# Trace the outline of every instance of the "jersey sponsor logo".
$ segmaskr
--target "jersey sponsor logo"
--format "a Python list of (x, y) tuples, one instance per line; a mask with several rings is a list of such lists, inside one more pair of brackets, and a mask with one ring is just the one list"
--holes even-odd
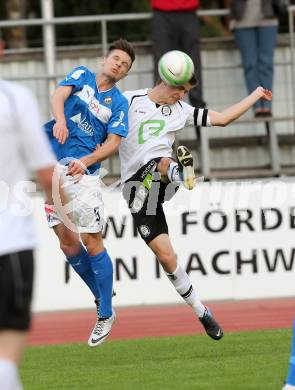
[(86, 133), (87, 135), (92, 136), (93, 136), (94, 130), (93, 126), (86, 121), (86, 118), (82, 118), (81, 113), (75, 115), (70, 118), (72, 121), (78, 125), (79, 129)]
[(98, 119), (103, 123), (106, 124), (109, 120), (112, 114), (112, 112), (109, 108), (102, 105), (99, 102), (94, 96), (95, 92), (93, 88), (88, 85), (84, 85), (82, 90), (75, 93), (76, 97), (77, 96), (88, 105), (88, 110)]
[(170, 106), (168, 105), (163, 105), (161, 109), (162, 115), (166, 116), (170, 116), (172, 112), (172, 110)]
[(121, 122), (123, 121), (124, 117), (125, 116), (124, 111), (120, 111), (120, 113), (118, 121), (115, 121), (112, 125), (113, 128), (120, 126), (120, 125), (125, 127), (125, 124)]
[(157, 164), (155, 160), (151, 160), (148, 164), (144, 170), (141, 174), (140, 177), (141, 179), (145, 179), (146, 176), (153, 171), (155, 171), (156, 167)]
[(95, 98), (92, 98), (89, 103), (88, 106), (89, 110), (97, 117), (99, 117), (100, 106), (98, 102)]
[(148, 173), (143, 181), (143, 184), (146, 189), (150, 190), (152, 185), (153, 179), (153, 175), (152, 173)]
[(142, 114), (146, 114), (146, 112), (140, 109), (135, 109), (135, 112), (138, 113)]
[(148, 120), (143, 122), (142, 122), (139, 128), (138, 133), (138, 142), (139, 144), (143, 144), (151, 137), (158, 137), (163, 129), (164, 129), (165, 124), (165, 120)]

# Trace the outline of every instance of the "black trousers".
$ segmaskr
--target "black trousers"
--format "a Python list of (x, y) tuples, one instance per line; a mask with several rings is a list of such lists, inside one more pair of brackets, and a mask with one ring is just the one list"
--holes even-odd
[(158, 78), (158, 61), (163, 54), (171, 50), (181, 50), (188, 54), (193, 60), (195, 67), (195, 73), (199, 84), (191, 90), (189, 94), (190, 104), (196, 107), (204, 107), (202, 88), (201, 55), (200, 57), (200, 44), (199, 21), (197, 16), (194, 11), (186, 12), (176, 11), (168, 12), (155, 10), (153, 11), (152, 26), (152, 33), (154, 56), (154, 77), (156, 82)]

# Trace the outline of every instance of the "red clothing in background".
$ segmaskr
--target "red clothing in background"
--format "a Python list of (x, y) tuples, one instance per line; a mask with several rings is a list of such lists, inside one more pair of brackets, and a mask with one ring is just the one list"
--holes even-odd
[(198, 9), (200, 5), (200, 1), (198, 0), (151, 0), (151, 6), (153, 10), (168, 11), (192, 11)]

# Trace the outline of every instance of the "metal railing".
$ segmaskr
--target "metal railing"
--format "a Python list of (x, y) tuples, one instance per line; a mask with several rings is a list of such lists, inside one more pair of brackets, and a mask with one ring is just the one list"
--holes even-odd
[[(56, 48), (55, 37), (55, 26), (67, 24), (92, 23), (94, 22), (101, 23), (102, 49), (103, 54), (107, 53), (108, 41), (107, 25), (109, 22), (142, 20), (151, 19), (152, 15), (152, 12), (142, 13), (119, 14), (101, 15), (92, 15), (69, 17), (54, 17), (53, 12), (53, 0), (41, 0), (42, 10), (42, 18), (34, 19), (26, 19), (3, 21), (0, 20), (0, 28), (35, 26), (43, 26), (43, 36), (44, 58), (48, 75), (54, 79), (56, 79), (55, 70), (55, 52)], [(288, 7), (289, 39), (290, 43), (292, 74), (293, 82), (295, 82), (295, 40), (294, 23), (295, 5)], [(211, 10), (198, 10), (197, 13), (200, 16), (224, 16), (229, 14), (229, 9), (213, 9)], [(220, 66), (216, 67), (212, 66), (210, 68), (211, 70), (220, 69)], [(223, 65), (224, 69), (233, 65)]]
[[(55, 26), (67, 24), (92, 23), (101, 23), (101, 45), (103, 54), (107, 53), (108, 43), (108, 31), (107, 27), (109, 23), (120, 21), (134, 21), (150, 19), (153, 13), (138, 13), (124, 14), (102, 15), (95, 15), (68, 17), (54, 17), (53, 12), (53, 0), (41, 0), (42, 10), (42, 18), (25, 20), (18, 20), (0, 21), (0, 28), (35, 26), (43, 26), (43, 46), (44, 60), (46, 68), (46, 74), (42, 76), (18, 76), (17, 80), (32, 79), (45, 79), (48, 83), (48, 99), (55, 87), (56, 79), (62, 75), (56, 74), (56, 51)], [(279, 64), (291, 64), (291, 82), (294, 88), (291, 88), (292, 100), (295, 101), (295, 47), (294, 24), (295, 5), (288, 7), (289, 40), (290, 46), (290, 62), (282, 62)], [(276, 133), (272, 121), (268, 133), (270, 141), (271, 166), (276, 174), (280, 171), (278, 144)], [(202, 136), (200, 142), (203, 150), (202, 157), (202, 173), (210, 177), (209, 139), (206, 131), (206, 135)], [(215, 9), (213, 10), (200, 10), (197, 12), (199, 16), (222, 16), (230, 14), (228, 9)], [(218, 65), (211, 65), (203, 68), (205, 70), (230, 69), (240, 67), (240, 64), (220, 64)], [(293, 104), (293, 115), (291, 119), (295, 117), (294, 106)], [(141, 68), (140, 72), (144, 71)]]

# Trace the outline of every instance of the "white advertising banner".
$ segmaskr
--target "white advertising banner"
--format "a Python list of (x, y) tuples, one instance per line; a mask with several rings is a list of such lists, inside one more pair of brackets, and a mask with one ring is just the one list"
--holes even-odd
[[(295, 239), (295, 179), (285, 180), (275, 179), (267, 180), (200, 183), (191, 192), (181, 188), (171, 201), (165, 203), (165, 209), (169, 230), (169, 234), (180, 264), (185, 268), (202, 300), (243, 299), (295, 296)], [(105, 245), (113, 261), (114, 267), (114, 289), (118, 292), (113, 304), (117, 306), (129, 305), (177, 303), (182, 301), (158, 264), (154, 255), (137, 233), (133, 225), (132, 217), (119, 191), (109, 191), (105, 189), (104, 194), (106, 224), (104, 229)], [(48, 229), (41, 198), (35, 197), (36, 226), (39, 238), (39, 248), (36, 254), (36, 268), (34, 306), (34, 311), (88, 308), (93, 306), (93, 299), (87, 288), (72, 270), (66, 267), (65, 258), (59, 248), (58, 241), (53, 232)]]

